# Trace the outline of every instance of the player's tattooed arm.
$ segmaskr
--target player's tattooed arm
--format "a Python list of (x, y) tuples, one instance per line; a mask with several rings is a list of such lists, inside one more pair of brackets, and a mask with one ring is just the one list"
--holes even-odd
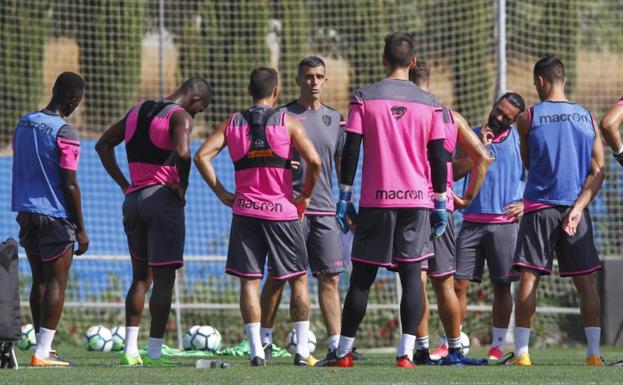
[(455, 196), (455, 205), (459, 208), (463, 208), (468, 206), (477, 194), (481, 187), (491, 161), (481, 141), (470, 128), (465, 119), (458, 113), (452, 111), (457, 129), (457, 138), (460, 145), (470, 160), (471, 166), (471, 175), (468, 186), (463, 197), (460, 198)]
[(194, 162), (201, 175), (208, 185), (214, 192), (222, 203), (230, 207), (232, 206), (235, 198), (234, 194), (226, 190), (218, 178), (214, 167), (211, 160), (219, 154), (222, 149), (226, 147), (225, 129), (227, 125), (227, 120), (219, 126), (215, 132), (206, 139), (197, 152), (194, 158)]
[(528, 137), (528, 133), (530, 129), (531, 123), (529, 113), (530, 115), (530, 110), (526, 110), (519, 115), (517, 121), (517, 127), (519, 135), (520, 141), (520, 150), (522, 161), (526, 170), (529, 170), (529, 156)]
[(321, 163), (320, 158), (315, 148), (309, 139), (302, 124), (298, 120), (286, 115), (286, 125), (293, 144), (296, 149), (304, 160), (307, 165), (303, 188), (300, 194), (293, 199), (301, 218), (310, 200), (314, 188), (320, 176)]
[(605, 140), (613, 152), (614, 156), (621, 165), (623, 165), (623, 143), (619, 132), (619, 128), (623, 122), (623, 104), (617, 102), (606, 114), (602, 119), (599, 125), (599, 128)]
[(582, 189), (574, 204), (563, 222), (563, 230), (570, 236), (575, 235), (582, 213), (598, 193), (605, 177), (605, 171), (604, 150), (601, 136), (599, 130), (595, 121), (592, 122), (595, 128), (595, 137), (592, 148), (591, 161), (591, 167), (583, 185)]
[(129, 186), (129, 183), (125, 176), (119, 167), (116, 158), (114, 150), (115, 147), (124, 141), (125, 133), (125, 118), (124, 118), (114, 124), (102, 134), (95, 147), (102, 165), (111, 177), (119, 186), (124, 193)]

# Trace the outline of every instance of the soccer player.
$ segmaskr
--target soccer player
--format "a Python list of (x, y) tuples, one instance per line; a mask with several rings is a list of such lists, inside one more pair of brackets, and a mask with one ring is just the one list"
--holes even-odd
[[(620, 98), (617, 102), (607, 113), (602, 119), (599, 126), (602, 134), (610, 147), (612, 149), (614, 158), (623, 166), (623, 143), (619, 132), (619, 128), (623, 122), (623, 98)], [(623, 366), (623, 361), (619, 361), (612, 364), (612, 366)]]
[[(294, 365), (314, 366), (317, 360), (309, 353), (308, 340), (310, 306), (307, 285), (307, 255), (301, 218), (310, 201), (314, 187), (320, 175), (320, 159), (299, 121), (284, 112), (278, 112), (272, 109), (279, 93), (277, 72), (271, 68), (260, 67), (253, 70), (250, 77), (249, 91), (254, 103), (250, 108), (234, 114), (215, 131), (203, 144), (195, 156), (195, 162), (204, 179), (222, 202), (233, 209), (233, 214), (226, 269), (226, 273), (239, 277), (241, 286), (240, 305), (245, 330), (250, 346), (251, 366), (265, 366), (265, 354), (261, 342), (260, 329), (261, 313), (259, 288), (265, 265), (267, 253), (271, 280), (287, 280), (291, 286), (290, 313), (296, 333), (297, 343)], [(235, 195), (225, 189), (217, 177), (211, 161), (226, 145), (235, 167), (236, 191)], [(307, 166), (301, 192), (294, 197), (293, 192), (291, 162), (294, 148), (298, 151)]]
[[(518, 131), (513, 126), (519, 114), (525, 110), (525, 103), (522, 97), (516, 93), (508, 92), (495, 103), (489, 115), (487, 124), (474, 130), (488, 150), (493, 161), (487, 172), (485, 181), (480, 191), (469, 206), (464, 209), (463, 224), (456, 242), (456, 259), (455, 288), (461, 307), (461, 324), (465, 318), (467, 306), (467, 292), (470, 281), (480, 282), (486, 260), (494, 290), (492, 309), (493, 323), (492, 341), (488, 354), (489, 360), (499, 360), (504, 356), (503, 349), (512, 310), (511, 282), (518, 280), (518, 274), (512, 267), (514, 253), (520, 219), (523, 214), (523, 195), (525, 183), (525, 170), (521, 160)], [(463, 154), (458, 154), (453, 163), (455, 180), (462, 178), (469, 172), (470, 160)]]
[(522, 161), (529, 172), (524, 194), (524, 215), (521, 220), (513, 266), (520, 271), (520, 281), (515, 303), (515, 351), (510, 363), (523, 366), (531, 365), (528, 348), (532, 322), (536, 308), (536, 292), (541, 275), (551, 274), (554, 255), (558, 259), (560, 276), (571, 276), (580, 298), (580, 308), (588, 344), (587, 364), (591, 366), (604, 366), (603, 361), (600, 357), (600, 300), (591, 274), (602, 267), (593, 239), (591, 218), (587, 207), (598, 192), (604, 179), (604, 156), (599, 130), (590, 112), (580, 105), (568, 101), (564, 92), (565, 78), (564, 66), (560, 59), (552, 56), (545, 56), (535, 64), (533, 73), (535, 86), (541, 102), (519, 115), (518, 124)]
[[(65, 72), (59, 75), (54, 84), (51, 100), (44, 109), (23, 115), (16, 126), (13, 139), (12, 211), (17, 212), (17, 221), (20, 227), (20, 243), (26, 252), (32, 273), (32, 287), (30, 295), (30, 305), (33, 322), (37, 335), (36, 349), (31, 359), (32, 366), (69, 366), (70, 362), (59, 358), (51, 348), (56, 329), (62, 313), (70, 266), (74, 254), (79, 255), (87, 252), (89, 241), (83, 221), (80, 190), (76, 176), (80, 154), (80, 144), (77, 131), (65, 120), (78, 106), (83, 98), (85, 82), (77, 73)], [(74, 243), (78, 243), (78, 248), (74, 252)]]
[[(327, 330), (329, 354), (335, 355), (338, 343), (341, 319), (341, 306), (338, 288), (339, 274), (345, 270), (341, 249), (340, 233), (335, 220), (335, 204), (333, 198), (332, 170), (339, 162), (344, 136), (341, 114), (320, 102), (327, 81), (325, 61), (315, 56), (310, 56), (303, 59), (298, 65), (298, 74), (296, 80), (301, 92), (298, 98), (279, 109), (300, 121), (321, 159), (320, 179), (316, 185), (303, 219), (303, 227), (311, 271), (318, 281), (318, 300)], [(268, 279), (263, 288), (261, 296), (262, 313), (261, 334), (266, 356), (270, 357), (272, 346), (272, 330), (285, 281), (272, 279)], [(293, 173), (294, 192), (298, 194), (302, 192), (307, 165), (296, 152), (292, 158), (301, 163)]]
[(602, 134), (613, 152), (613, 155), (618, 162), (623, 166), (623, 143), (619, 132), (619, 128), (623, 122), (623, 96), (606, 114), (602, 119), (599, 125)]
[[(447, 171), (446, 185), (448, 192), (447, 210), (449, 215), (448, 226), (442, 235), (433, 239), (434, 257), (422, 262), (422, 286), (426, 286), (426, 272), (430, 278), (438, 300), (439, 314), (446, 333), (448, 344), (444, 355), (439, 363), (443, 365), (472, 364), (476, 366), (483, 363), (479, 360), (472, 360), (463, 356), (461, 343), (460, 314), (459, 303), (454, 290), (455, 254), (455, 243), (453, 213), (455, 207), (460, 208), (465, 207), (478, 192), (484, 180), (485, 173), (490, 162), (484, 147), (471, 130), (463, 117), (459, 113), (443, 108), (445, 133), (444, 148), (446, 153)], [(458, 140), (461, 150), (469, 158), (473, 176), (463, 198), (457, 197), (452, 193), (453, 185), (453, 177), (452, 160)], [(414, 360), (416, 364), (433, 364), (429, 352), (428, 319), (428, 299), (424, 290), (424, 311), (416, 333), (416, 352)], [(430, 75), (430, 68), (424, 60), (418, 60), (415, 67), (409, 73), (410, 80), (424, 91), (428, 91)], [(429, 191), (433, 193), (433, 186), (429, 183)]]
[[(146, 100), (133, 107), (124, 118), (111, 126), (97, 142), (96, 149), (103, 166), (125, 195), (123, 207), (123, 220), (132, 262), (133, 279), (126, 298), (126, 336), (124, 353), (121, 359), (121, 366), (166, 366), (176, 364), (160, 355), (166, 326), (170, 310), (172, 293), (177, 269), (183, 265), (183, 256), (185, 229), (184, 215), (185, 193), (188, 185), (191, 162), (190, 138), (194, 116), (208, 106), (212, 98), (212, 90), (206, 79), (192, 78), (183, 83), (177, 91), (162, 100)], [(153, 281), (153, 288), (149, 304), (151, 323), (146, 356), (140, 356), (137, 343), (139, 328), (146, 294)], [(125, 141), (131, 182), (127, 181), (117, 164), (113, 148)]]
[[(382, 60), (388, 78), (354, 91), (346, 129), (347, 134), (341, 160), (340, 199), (337, 205), (336, 218), (342, 232), (348, 231), (349, 221), (355, 220), (356, 228), (352, 252), (353, 266), (348, 293), (344, 302), (341, 332), (336, 359), (327, 366), (353, 367), (352, 350), (357, 330), (365, 314), (370, 288), (374, 281), (379, 267), (397, 266), (403, 290), (400, 309), (402, 328), (396, 363), (397, 367), (413, 367), (412, 359), (416, 329), (422, 315), (423, 295), (420, 277), (420, 262), (432, 256), (431, 224), (434, 236), (442, 235), (447, 225), (446, 197), (447, 155), (444, 145), (443, 109), (434, 96), (422, 90), (409, 81), (409, 71), (416, 63), (413, 40), (405, 33), (392, 33), (385, 38), (385, 46)], [(352, 199), (352, 188), (362, 140), (364, 148), (364, 157), (360, 205), (360, 212), (357, 217)], [(431, 168), (434, 191), (434, 205), (430, 198), (428, 183)]]

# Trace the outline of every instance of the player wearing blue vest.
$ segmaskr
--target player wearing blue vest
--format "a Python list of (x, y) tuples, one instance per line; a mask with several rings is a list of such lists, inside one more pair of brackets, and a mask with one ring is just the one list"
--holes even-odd
[[(600, 130), (606, 141), (612, 150), (614, 158), (623, 166), (623, 142), (620, 135), (619, 128), (623, 123), (623, 96), (616, 103), (606, 114), (602, 119), (600, 123)], [(623, 366), (623, 360), (610, 364), (613, 366)]]
[[(37, 334), (37, 346), (31, 360), (32, 366), (69, 366), (70, 362), (59, 358), (51, 348), (56, 329), (62, 312), (69, 271), (74, 253), (80, 255), (87, 251), (89, 241), (84, 225), (81, 206), (81, 197), (76, 175), (80, 152), (80, 145), (77, 132), (64, 118), (70, 116), (82, 100), (85, 86), (84, 80), (77, 74), (64, 71), (56, 80), (49, 104), (42, 110), (29, 113), (20, 118), (14, 133), (13, 148), (12, 210), (17, 212), (17, 221), (20, 226), (20, 244), (24, 247), (31, 267), (33, 280), (30, 298), (31, 313)], [(78, 242), (78, 249), (74, 252), (73, 245)]]
[[(515, 93), (510, 92), (503, 95), (493, 106), (487, 124), (474, 130), (493, 159), (479, 193), (468, 207), (464, 209), (463, 224), (456, 242), (457, 255), (456, 259), (455, 288), (461, 307), (461, 322), (465, 319), (467, 304), (467, 292), (470, 281), (481, 282), (486, 260), (494, 290), (492, 309), (493, 325), (493, 335), (488, 357), (491, 361), (501, 359), (503, 355), (503, 347), (512, 310), (511, 281), (518, 280), (518, 273), (512, 269), (512, 265), (520, 218), (523, 214), (523, 195), (525, 183), (525, 171), (521, 159), (518, 132), (513, 126), (519, 114), (525, 110), (524, 98)], [(469, 160), (458, 153), (453, 162), (455, 181), (467, 175), (468, 180), (472, 177), (468, 173)]]
[(554, 256), (558, 259), (560, 276), (571, 276), (580, 298), (580, 308), (588, 344), (587, 364), (591, 366), (604, 366), (603, 361), (600, 357), (600, 301), (591, 273), (601, 268), (593, 237), (591, 218), (587, 207), (601, 187), (604, 177), (604, 157), (600, 134), (590, 112), (580, 105), (568, 101), (564, 92), (565, 78), (564, 66), (561, 60), (552, 56), (545, 56), (534, 65), (534, 83), (541, 102), (520, 115), (518, 121), (522, 160), (529, 172), (524, 194), (524, 215), (521, 219), (513, 266), (520, 271), (520, 282), (515, 304), (515, 351), (513, 357), (507, 362), (522, 366), (531, 366), (528, 348), (532, 322), (536, 309), (536, 292), (541, 275), (551, 274)]
[[(477, 194), (483, 182), (490, 161), (484, 148), (463, 117), (455, 111), (443, 109), (449, 116), (444, 127), (445, 133), (444, 148), (447, 153), (446, 159), (447, 173), (446, 185), (449, 192), (447, 209), (449, 218), (447, 229), (442, 236), (433, 239), (434, 258), (421, 262), (422, 270), (421, 278), (422, 286), (426, 287), (427, 276), (431, 278), (431, 282), (437, 298), (439, 315), (448, 341), (439, 352), (439, 361), (434, 361), (429, 353), (429, 333), (428, 329), (429, 309), (427, 294), (424, 290), (424, 307), (421, 321), (417, 326), (415, 342), (416, 349), (413, 360), (416, 365), (430, 365), (434, 364), (447, 365), (483, 365), (484, 361), (471, 359), (463, 355), (461, 347), (461, 321), (460, 304), (454, 289), (454, 275), (456, 268), (454, 223), (452, 214), (454, 210), (466, 207)], [(452, 193), (454, 184), (452, 159), (457, 148), (468, 160), (466, 166), (473, 174), (462, 198)], [(426, 62), (420, 59), (416, 63), (415, 67), (409, 71), (409, 79), (421, 89), (428, 92), (430, 76), (430, 68)], [(410, 358), (413, 351), (411, 347), (408, 353)]]

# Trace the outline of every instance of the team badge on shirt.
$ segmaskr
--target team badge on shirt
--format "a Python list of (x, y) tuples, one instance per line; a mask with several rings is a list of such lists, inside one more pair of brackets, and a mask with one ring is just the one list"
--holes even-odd
[(327, 127), (331, 125), (332, 121), (332, 118), (328, 115), (323, 115), (322, 118), (323, 123), (327, 126)]
[(406, 107), (402, 106), (393, 106), (391, 109), (391, 113), (393, 117), (397, 120), (400, 120), (405, 114), (407, 110)]

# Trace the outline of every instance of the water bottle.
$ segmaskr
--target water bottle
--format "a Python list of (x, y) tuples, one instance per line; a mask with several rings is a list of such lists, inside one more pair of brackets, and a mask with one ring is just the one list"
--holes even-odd
[(195, 367), (198, 368), (220, 368), (224, 369), (231, 368), (231, 364), (228, 363), (223, 361), (218, 360), (204, 359), (200, 359), (196, 361)]

